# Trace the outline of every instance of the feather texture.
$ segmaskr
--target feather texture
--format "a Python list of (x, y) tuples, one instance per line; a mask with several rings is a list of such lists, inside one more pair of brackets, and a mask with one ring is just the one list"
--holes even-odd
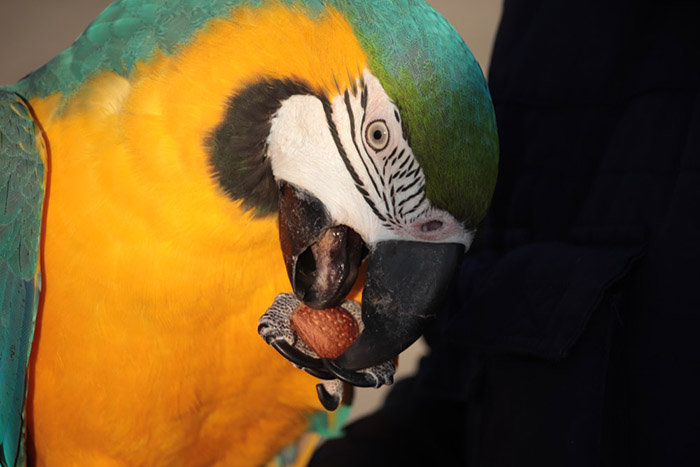
[(43, 140), (37, 126), (24, 102), (15, 94), (0, 90), (0, 447), (0, 465), (14, 465), (18, 458), (23, 458), (23, 438), (24, 404), (27, 380), (26, 375), (39, 298), (39, 243), (44, 185), (44, 167), (41, 155)]
[(443, 17), (422, 0), (375, 1), (371, 0), (281, 0), (274, 2), (259, 0), (118, 0), (109, 6), (68, 49), (13, 88), (26, 98), (43, 97), (58, 92), (70, 97), (82, 82), (97, 72), (110, 71), (128, 77), (138, 62), (150, 60), (156, 53), (173, 54), (188, 44), (200, 30), (206, 29), (211, 19), (235, 15), (235, 8), (265, 6), (275, 3), (285, 4), (314, 16), (333, 8), (341, 13), (351, 25), (368, 58), (371, 71), (379, 77), (388, 93), (401, 109), (415, 155), (426, 174), (426, 192), (433, 205), (450, 212), (472, 228), (484, 217), (495, 185), (498, 149), (495, 120), (487, 87), (478, 64), (460, 37)]
[[(255, 331), (258, 317), (277, 294), (290, 289), (278, 248), (276, 220), (271, 216), (253, 218), (243, 208), (257, 204), (245, 196), (268, 191), (273, 182), (266, 168), (250, 172), (262, 180), (263, 186), (246, 185), (231, 199), (218, 183), (211, 162), (211, 146), (223, 148), (243, 125), (214, 142), (212, 138), (225, 122), (229, 105), (258, 83), (294, 82), (325, 99), (353, 89), (366, 68), (376, 75), (401, 113), (401, 122), (423, 172), (429, 201), (473, 227), (483, 215), (495, 181), (496, 141), (492, 107), (480, 70), (465, 45), (445, 20), (420, 0), (118, 0), (108, 7), (66, 51), (0, 95), (0, 303), (2, 307), (2, 399), (3, 449), (9, 464), (19, 448), (25, 370), (39, 288), (38, 260), (44, 178), (41, 154), (50, 166), (50, 195), (43, 218), (41, 336), (31, 358), (29, 397), (30, 422), (38, 463), (207, 465), (219, 462), (258, 466), (303, 431), (308, 415), (318, 410), (314, 378), (291, 367), (260, 340)], [(264, 197), (264, 213), (274, 210), (274, 197)], [(265, 154), (253, 151), (252, 158), (259, 161)]]

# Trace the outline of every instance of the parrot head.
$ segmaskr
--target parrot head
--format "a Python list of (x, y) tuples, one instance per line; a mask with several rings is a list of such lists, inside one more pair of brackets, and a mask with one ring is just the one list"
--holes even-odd
[[(314, 11), (294, 12), (291, 23), (302, 17), (314, 24), (313, 32), (296, 31), (305, 35), (304, 50), (287, 50), (288, 72), (259, 73), (244, 82), (228, 99), (223, 117), (207, 143), (215, 178), (227, 194), (259, 217), (277, 213), (282, 254), (295, 296), (310, 307), (324, 309), (340, 305), (359, 279), (364, 280), (361, 304), (363, 331), (349, 349), (331, 363), (335, 375), (341, 370), (360, 370), (394, 358), (420, 336), (427, 321), (437, 312), (463, 253), (469, 248), (476, 226), (485, 214), (494, 188), (497, 169), (497, 139), (493, 108), (481, 70), (461, 38), (443, 18), (423, 2), (336, 2), (324, 2)], [(269, 51), (261, 44), (260, 59), (264, 61)], [(366, 274), (359, 274), (365, 262)]]

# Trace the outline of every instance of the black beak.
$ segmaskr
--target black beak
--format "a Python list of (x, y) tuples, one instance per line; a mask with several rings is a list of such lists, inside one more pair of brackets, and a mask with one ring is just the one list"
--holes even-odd
[(434, 317), (442, 305), (453, 276), (464, 252), (464, 245), (449, 243), (444, 244), (407, 241), (385, 241), (378, 243), (370, 254), (362, 301), (362, 316), (364, 331), (346, 351), (335, 360), (336, 365), (349, 370), (360, 370), (392, 359), (420, 337), (430, 319)]
[[(333, 361), (334, 366), (348, 370), (362, 370), (391, 360), (419, 338), (429, 320), (437, 314), (464, 251), (464, 245), (451, 243), (432, 243), (391, 240), (377, 243), (370, 251), (362, 302), (362, 318), (364, 330), (346, 352)], [(279, 220), (281, 245), (290, 280), (297, 298), (313, 308), (329, 308), (340, 304), (353, 287), (361, 264), (367, 250), (359, 235), (347, 226), (334, 226), (323, 204), (311, 194), (288, 183), (282, 183)]]

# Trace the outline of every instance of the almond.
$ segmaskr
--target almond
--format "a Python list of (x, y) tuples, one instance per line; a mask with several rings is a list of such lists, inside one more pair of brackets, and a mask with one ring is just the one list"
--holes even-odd
[(358, 324), (352, 316), (341, 307), (337, 307), (326, 309), (314, 309), (302, 303), (293, 313), (291, 317), (292, 326), (300, 339), (322, 358), (335, 358), (339, 356), (352, 344), (359, 334)]

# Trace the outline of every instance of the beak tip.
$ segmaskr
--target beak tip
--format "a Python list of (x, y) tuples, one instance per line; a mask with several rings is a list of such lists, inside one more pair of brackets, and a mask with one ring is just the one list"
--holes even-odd
[(464, 250), (462, 244), (442, 244), (406, 241), (386, 241), (377, 243), (370, 256), (362, 302), (362, 316), (364, 330), (351, 346), (334, 361), (341, 367), (354, 370), (364, 369), (392, 359), (416, 341), (422, 334), (427, 324), (437, 316)]

